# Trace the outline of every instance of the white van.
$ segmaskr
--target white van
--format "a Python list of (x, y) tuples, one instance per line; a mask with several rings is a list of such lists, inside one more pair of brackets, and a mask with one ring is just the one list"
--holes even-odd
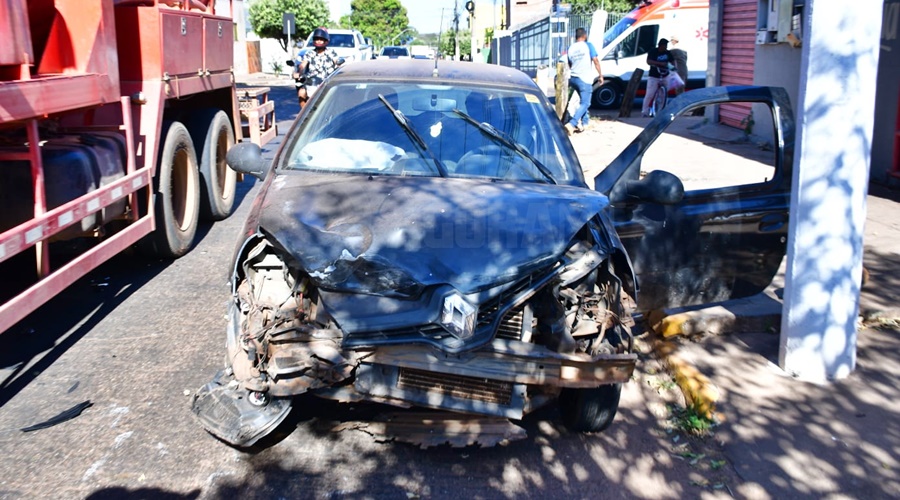
[(635, 69), (640, 68), (645, 71), (641, 88), (636, 95), (642, 96), (646, 85), (646, 74), (649, 69), (646, 59), (647, 52), (656, 46), (660, 38), (670, 39), (669, 49), (681, 49), (687, 52), (688, 79), (686, 83), (688, 89), (704, 87), (706, 79), (709, 30), (709, 0), (657, 0), (635, 9), (603, 34), (602, 44), (588, 38), (598, 49), (605, 83), (594, 90), (592, 101), (593, 107), (614, 108), (620, 105), (626, 87)]

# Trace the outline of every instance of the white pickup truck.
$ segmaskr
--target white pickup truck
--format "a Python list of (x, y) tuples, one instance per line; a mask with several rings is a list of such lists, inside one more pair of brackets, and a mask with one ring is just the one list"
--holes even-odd
[[(328, 29), (330, 40), (328, 46), (336, 51), (339, 57), (341, 57), (348, 63), (359, 61), (365, 61), (373, 59), (373, 46), (359, 31), (348, 29), (336, 29)], [(300, 58), (305, 52), (313, 47), (312, 34), (310, 34), (297, 57)]]

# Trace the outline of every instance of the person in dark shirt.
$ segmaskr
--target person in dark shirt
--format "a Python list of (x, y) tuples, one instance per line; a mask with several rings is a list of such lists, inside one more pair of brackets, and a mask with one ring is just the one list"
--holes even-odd
[(668, 50), (668, 40), (663, 38), (658, 41), (657, 47), (648, 51), (647, 62), (650, 66), (645, 96), (642, 107), (642, 116), (648, 116), (648, 110), (661, 81), (663, 81), (668, 89), (674, 89), (678, 93), (684, 86), (684, 82), (675, 70), (675, 59)]

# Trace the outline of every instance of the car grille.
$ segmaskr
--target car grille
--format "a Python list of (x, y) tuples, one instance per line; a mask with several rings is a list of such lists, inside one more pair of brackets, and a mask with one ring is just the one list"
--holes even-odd
[(476, 378), (405, 368), (401, 368), (399, 374), (398, 387), (406, 389), (416, 389), (424, 391), (448, 395), (452, 397), (502, 405), (509, 405), (512, 399), (512, 393), (513, 387), (511, 383), (481, 378)]
[(519, 281), (513, 286), (492, 300), (484, 303), (480, 307), (477, 322), (479, 327), (485, 326), (491, 324), (502, 307), (510, 302), (515, 297), (519, 294), (528, 290), (533, 287), (538, 280), (536, 275), (529, 275)]
[[(520, 340), (522, 335), (522, 305), (511, 310), (506, 309), (511, 303), (522, 300), (522, 295), (533, 291), (538, 285), (543, 286), (552, 276), (558, 266), (550, 274), (546, 271), (529, 275), (521, 279), (499, 295), (480, 305), (476, 322), (477, 332), (475, 337), (466, 341), (467, 344), (483, 344), (492, 338), (494, 333), (489, 328), (496, 324), (498, 336), (512, 340)], [(457, 344), (452, 347), (457, 351), (462, 350), (459, 342), (452, 338), (442, 326), (434, 324), (422, 324), (413, 326), (389, 330), (355, 331), (344, 339), (345, 347), (356, 347), (374, 344), (393, 344), (425, 342), (436, 344), (443, 349), (448, 348), (447, 340)], [(498, 317), (502, 312), (503, 318), (498, 321)]]
[[(523, 316), (524, 306), (520, 306), (506, 314), (503, 319), (499, 324), (496, 337), (511, 340), (521, 340), (523, 331)], [(531, 327), (534, 328), (534, 321), (533, 319)]]

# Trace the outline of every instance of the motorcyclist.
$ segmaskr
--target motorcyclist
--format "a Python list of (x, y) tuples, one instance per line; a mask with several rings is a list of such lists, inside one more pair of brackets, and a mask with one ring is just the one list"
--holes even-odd
[(344, 62), (333, 49), (327, 48), (330, 38), (328, 32), (325, 28), (316, 28), (312, 35), (314, 49), (305, 53), (295, 71), (294, 77), (298, 82), (298, 96), (300, 105), (302, 109), (317, 86), (340, 65)]

